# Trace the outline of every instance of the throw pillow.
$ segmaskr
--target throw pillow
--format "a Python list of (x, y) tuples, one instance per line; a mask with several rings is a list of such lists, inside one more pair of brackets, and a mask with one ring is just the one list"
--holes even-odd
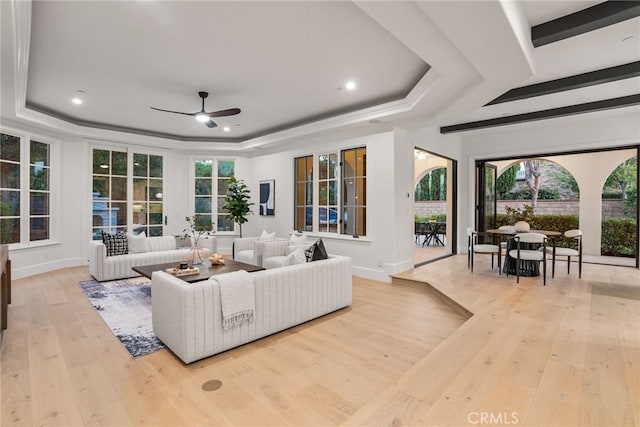
[(262, 241), (266, 241), (275, 240), (276, 233), (275, 232), (271, 233), (269, 233), (265, 230), (264, 229), (260, 237), (261, 242)]
[(307, 262), (309, 262), (327, 259), (328, 255), (324, 246), (322, 239), (318, 239), (310, 248), (305, 251)]
[(287, 256), (287, 261), (286, 265), (292, 265), (303, 264), (307, 262), (304, 248), (301, 246), (299, 246), (292, 252)]
[(128, 243), (126, 234), (120, 231), (115, 235), (110, 234), (102, 231), (102, 240), (106, 247), (107, 256), (110, 256), (128, 254)]
[(294, 233), (292, 233), (289, 240), (289, 244), (290, 246), (294, 246), (305, 245), (307, 240), (307, 235), (303, 234), (298, 236)]
[(132, 253), (144, 253), (149, 252), (149, 243), (146, 237), (146, 233), (144, 231), (136, 235), (131, 233), (126, 233), (129, 252)]

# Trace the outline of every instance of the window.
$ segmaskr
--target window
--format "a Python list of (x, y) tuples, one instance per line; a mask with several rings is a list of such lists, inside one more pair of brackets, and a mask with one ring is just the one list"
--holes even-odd
[(2, 133), (0, 137), (0, 243), (4, 244), (21, 243), (49, 240), (51, 236), (51, 221), (50, 202), (51, 198), (50, 171), (50, 144), (33, 140), (27, 137), (23, 137)]
[[(159, 155), (152, 155), (140, 153), (132, 153), (125, 150), (93, 149), (92, 210), (92, 234), (94, 240), (101, 239), (102, 232), (115, 233), (119, 231), (130, 231), (136, 234), (143, 232), (148, 236), (163, 235), (163, 157)], [(129, 184), (134, 191), (129, 195)]]
[(307, 156), (294, 159), (295, 165), (295, 206), (294, 229), (300, 231), (312, 231), (313, 203), (313, 156)]
[(196, 159), (194, 163), (194, 212), (196, 216), (196, 221), (206, 224), (215, 223), (217, 231), (234, 231), (235, 224), (223, 207), (226, 194), (229, 184), (230, 177), (234, 177), (235, 171), (235, 160)]
[(163, 232), (163, 156), (134, 153), (133, 158), (133, 232), (137, 234), (143, 231), (149, 236), (161, 236)]
[(30, 185), (29, 202), (30, 210), (29, 221), (30, 241), (48, 240), (50, 232), (50, 175), (49, 171), (50, 167), (50, 161), (49, 144), (34, 141), (30, 141)]
[(338, 166), (337, 154), (323, 154), (318, 157), (318, 189), (319, 193), (318, 220), (319, 226), (317, 231), (326, 232), (332, 232), (336, 233), (338, 230)]
[[(360, 147), (341, 151), (338, 158), (338, 153), (329, 153), (316, 155), (317, 173), (315, 177), (313, 168), (314, 156), (308, 156), (295, 158), (295, 206), (294, 229), (301, 231), (313, 231), (360, 236), (366, 235), (366, 147)], [(315, 205), (313, 195), (314, 183), (317, 183), (318, 193)]]
[(342, 208), (343, 234), (359, 235), (366, 235), (366, 147), (351, 149), (342, 151)]

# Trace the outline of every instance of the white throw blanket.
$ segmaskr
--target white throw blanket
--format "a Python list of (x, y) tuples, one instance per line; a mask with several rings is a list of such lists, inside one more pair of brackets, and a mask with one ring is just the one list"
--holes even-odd
[(223, 329), (228, 329), (240, 325), (245, 322), (252, 322), (255, 317), (255, 293), (253, 280), (249, 273), (243, 270), (212, 277), (214, 280), (218, 281), (220, 290), (222, 314), (223, 320)]

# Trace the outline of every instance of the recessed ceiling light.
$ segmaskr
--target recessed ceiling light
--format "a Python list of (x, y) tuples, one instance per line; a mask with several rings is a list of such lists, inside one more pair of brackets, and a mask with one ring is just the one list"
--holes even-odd
[(223, 129), (224, 132), (229, 132), (230, 130), (231, 129), (227, 126), (226, 125)]
[(72, 98), (71, 102), (76, 105), (81, 105), (83, 103), (82, 99), (78, 98), (79, 97), (75, 97), (73, 98)]
[(348, 90), (354, 90), (356, 87), (356, 83), (353, 81), (349, 81), (345, 84), (345, 88)]

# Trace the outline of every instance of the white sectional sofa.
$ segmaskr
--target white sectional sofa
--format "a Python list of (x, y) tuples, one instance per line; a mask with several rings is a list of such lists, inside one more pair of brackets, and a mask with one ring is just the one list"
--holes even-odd
[[(89, 266), (91, 275), (98, 281), (103, 281), (138, 276), (131, 267), (154, 264), (185, 261), (191, 258), (191, 248), (178, 248), (176, 236), (156, 236), (154, 237), (146, 237), (149, 251), (119, 255), (107, 256), (106, 246), (100, 240), (91, 241), (89, 247)], [(217, 252), (217, 242), (215, 237), (210, 236), (205, 238), (200, 238), (199, 247), (207, 249), (212, 253)]]
[(164, 342), (170, 350), (187, 364), (286, 329), (350, 305), (352, 301), (352, 266), (350, 258), (334, 255), (325, 260), (311, 262), (251, 273), (255, 291), (255, 320), (227, 330), (223, 329), (219, 283), (214, 279), (190, 284), (161, 271), (155, 272), (152, 277), (152, 307), (153, 329), (158, 338)]

